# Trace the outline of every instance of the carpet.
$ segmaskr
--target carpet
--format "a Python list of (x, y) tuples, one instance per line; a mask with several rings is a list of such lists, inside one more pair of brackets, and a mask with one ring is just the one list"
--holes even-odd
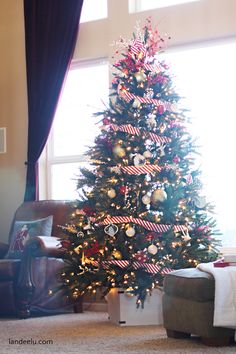
[(151, 353), (166, 354), (172, 353), (183, 354), (209, 354), (236, 353), (236, 342), (229, 347), (213, 348), (204, 346), (197, 337), (182, 340), (168, 339), (162, 326), (143, 326), (121, 327), (109, 322), (107, 313), (99, 312), (86, 311), (81, 314), (66, 314), (54, 316), (35, 317), (25, 320), (0, 318), (0, 354), (18, 353), (23, 354), (53, 353), (57, 354), (66, 353), (92, 354), (119, 353), (138, 353), (147, 354)]

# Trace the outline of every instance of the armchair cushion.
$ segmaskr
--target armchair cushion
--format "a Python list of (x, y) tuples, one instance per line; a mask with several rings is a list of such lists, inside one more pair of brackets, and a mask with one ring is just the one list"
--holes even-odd
[(22, 255), (25, 244), (31, 237), (38, 236), (51, 236), (53, 219), (52, 215), (48, 216), (48, 217), (36, 220), (24, 221), (15, 221), (11, 237), (10, 236), (11, 241), (8, 252), (5, 258), (10, 259), (20, 259)]
[(20, 267), (20, 260), (18, 259), (13, 259), (15, 260), (9, 259), (1, 259), (0, 262), (0, 281), (12, 280), (16, 279), (19, 273)]

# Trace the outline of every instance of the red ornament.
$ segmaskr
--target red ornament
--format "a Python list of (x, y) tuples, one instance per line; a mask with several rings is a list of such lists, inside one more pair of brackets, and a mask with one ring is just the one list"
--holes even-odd
[(89, 258), (90, 257), (95, 254), (98, 253), (99, 253), (99, 244), (97, 240), (92, 246), (92, 247), (86, 250), (84, 250), (84, 255)]
[(159, 236), (158, 235), (156, 232), (149, 232), (149, 233), (145, 235), (145, 239), (148, 241), (152, 241)]
[(163, 114), (165, 111), (165, 109), (163, 105), (159, 105), (157, 109), (158, 109), (158, 113), (161, 114)]
[(105, 125), (109, 125), (110, 124), (110, 120), (108, 118), (104, 118), (103, 121), (104, 126)]
[(126, 191), (127, 191), (127, 187), (126, 186), (122, 186), (119, 188), (119, 192), (124, 195), (125, 195)]
[(180, 162), (180, 160), (179, 156), (175, 156), (173, 159), (173, 162), (176, 163), (176, 164)]
[(148, 259), (147, 254), (145, 251), (138, 251), (135, 255), (134, 253), (134, 257), (137, 261), (145, 263), (147, 260)]
[(70, 241), (68, 240), (62, 240), (60, 241), (61, 245), (61, 248), (66, 249), (68, 249), (70, 245)]
[(83, 208), (84, 213), (88, 216), (94, 216), (96, 213), (95, 209), (88, 205), (85, 205)]

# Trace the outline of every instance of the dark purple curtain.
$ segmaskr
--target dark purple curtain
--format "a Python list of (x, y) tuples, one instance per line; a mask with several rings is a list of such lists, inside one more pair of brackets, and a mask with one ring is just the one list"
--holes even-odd
[(24, 201), (38, 200), (38, 160), (46, 143), (65, 76), (73, 55), (74, 50), (79, 27), (79, 23), (83, 0), (24, 0), (25, 32), (26, 58), (28, 98), (28, 146), (26, 187)]

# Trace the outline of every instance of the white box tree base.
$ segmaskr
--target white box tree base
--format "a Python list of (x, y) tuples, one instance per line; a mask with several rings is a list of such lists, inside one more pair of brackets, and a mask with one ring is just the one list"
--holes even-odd
[(162, 305), (162, 291), (158, 289), (154, 289), (151, 294), (152, 295), (147, 295), (146, 299), (144, 303), (144, 308), (141, 307), (141, 304), (138, 309), (136, 304), (137, 296), (128, 296), (123, 289), (115, 288), (110, 291), (106, 297), (108, 304), (108, 313), (110, 321), (120, 326), (152, 325), (159, 325), (163, 324)]

